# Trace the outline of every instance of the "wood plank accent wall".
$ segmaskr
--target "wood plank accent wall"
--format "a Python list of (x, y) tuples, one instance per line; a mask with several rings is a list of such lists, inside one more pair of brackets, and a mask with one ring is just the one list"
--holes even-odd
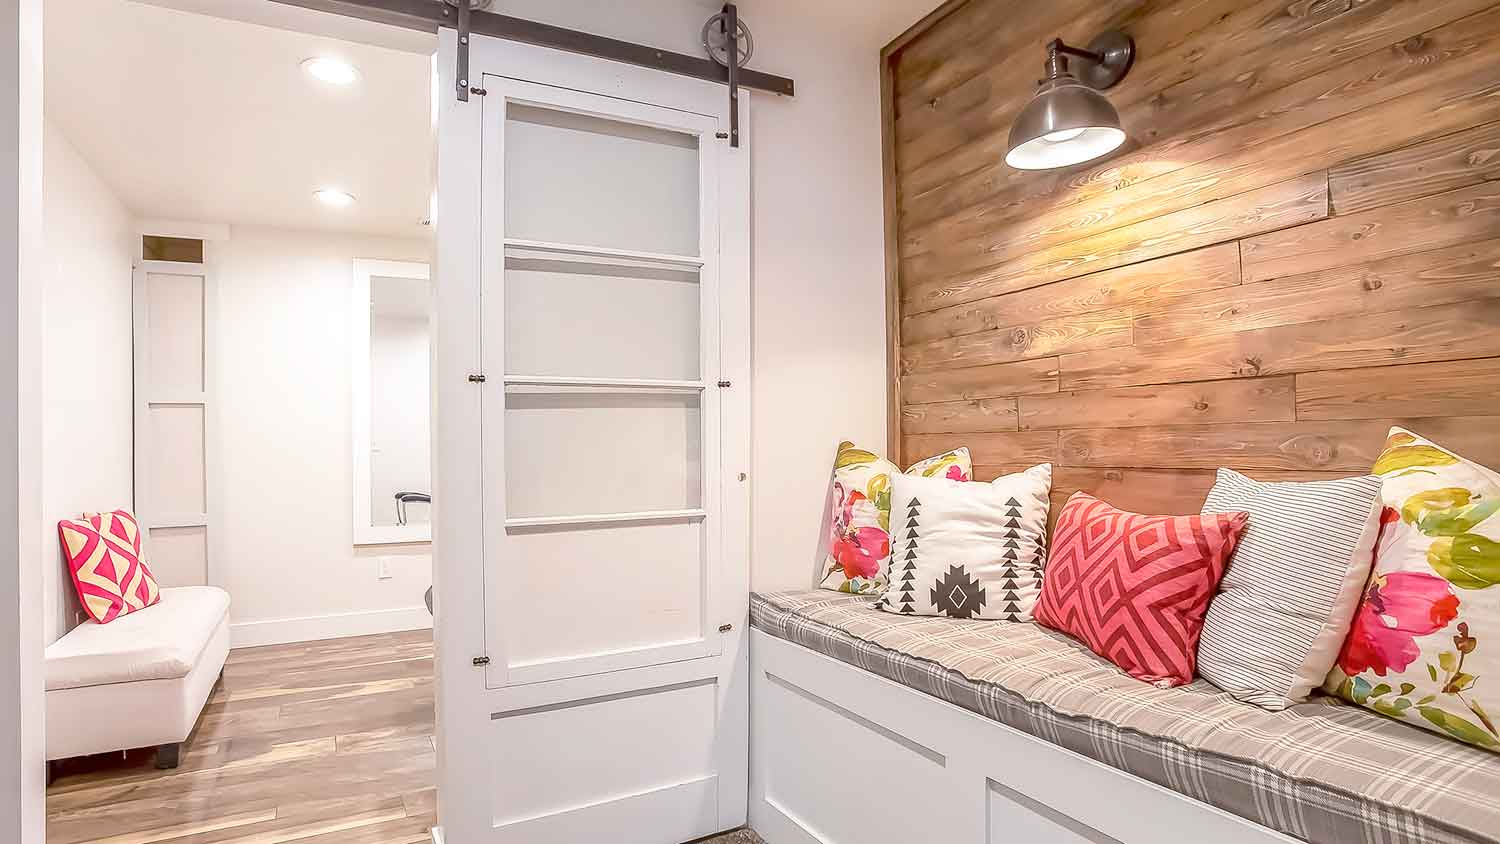
[[(1367, 472), (1392, 423), (1403, 423), (1477, 460), (1500, 467), (1500, 64), (1500, 0), (1052, 0), (950, 0), (883, 52), (892, 452), (906, 462), (962, 444), (971, 448), (981, 479), (1050, 459), (1055, 465), (1054, 503), (1083, 488), (1129, 510), (1196, 513), (1219, 465), (1268, 479), (1312, 479)], [(1070, 169), (1024, 173), (1002, 163), (1011, 121), (1032, 95), (1051, 37), (1079, 45), (1110, 26), (1132, 34), (1139, 50), (1131, 74), (1110, 93), (1131, 140), (1113, 156)]]

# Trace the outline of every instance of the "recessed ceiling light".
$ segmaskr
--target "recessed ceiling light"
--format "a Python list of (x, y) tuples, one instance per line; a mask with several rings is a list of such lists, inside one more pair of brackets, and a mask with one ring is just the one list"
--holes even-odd
[(350, 85), (359, 79), (359, 72), (351, 65), (341, 60), (328, 57), (315, 57), (304, 60), (301, 64), (302, 68), (309, 74), (320, 81), (338, 85)]
[(346, 207), (353, 204), (357, 199), (348, 192), (332, 188), (324, 188), (314, 192), (314, 196), (324, 204), (333, 207)]

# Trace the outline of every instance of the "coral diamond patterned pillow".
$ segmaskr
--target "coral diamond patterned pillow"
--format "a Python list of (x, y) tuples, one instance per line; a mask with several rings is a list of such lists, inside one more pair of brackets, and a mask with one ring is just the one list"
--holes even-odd
[[(833, 476), (833, 511), (828, 527), (829, 550), (824, 562), (820, 587), (841, 592), (877, 594), (885, 589), (891, 550), (889, 527), (891, 508), (891, 476), (900, 473), (898, 467), (870, 451), (856, 447), (852, 442), (844, 441), (838, 447)], [(905, 474), (968, 481), (973, 473), (967, 448), (958, 449), (920, 461), (906, 470)]]
[(158, 586), (148, 567), (143, 552), (139, 525), (133, 514), (125, 510), (117, 510), (110, 513), (88, 514), (77, 520), (63, 520), (58, 523), (59, 536), (79, 598), (91, 618), (98, 623), (107, 623), (121, 616), (157, 603), (160, 599)]
[(1148, 516), (1122, 511), (1086, 493), (1076, 492), (1068, 499), (1054, 529), (1050, 558), (1034, 615), (1038, 623), (1070, 634), (1132, 676), (1164, 688), (1186, 684), (1193, 679), (1197, 646), (1206, 611), (1249, 516), (1243, 512), (1189, 516)]
[(1324, 689), (1356, 704), (1487, 749), (1500, 751), (1500, 614), (1500, 474), (1399, 427), (1393, 428), (1372, 472), (1381, 477), (1381, 530), (1374, 554), (1374, 568), (1348, 635)]

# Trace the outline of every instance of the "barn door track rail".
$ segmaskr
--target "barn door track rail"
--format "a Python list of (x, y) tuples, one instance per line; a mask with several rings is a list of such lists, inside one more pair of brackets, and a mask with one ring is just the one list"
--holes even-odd
[[(742, 52), (733, 46), (724, 51), (726, 62), (671, 51), (481, 10), (487, 2), (471, 0), (273, 0), (280, 3), (433, 33), (444, 26), (456, 29), (459, 37), (456, 96), (465, 101), (479, 89), (471, 84), (468, 66), (469, 35), (478, 34), (597, 57), (724, 84), (730, 88), (731, 110), (731, 144), (738, 147), (738, 88), (743, 87), (786, 96), (795, 95), (794, 80), (741, 66)], [(735, 4), (727, 4), (722, 14), (729, 33), (735, 33), (740, 21)]]

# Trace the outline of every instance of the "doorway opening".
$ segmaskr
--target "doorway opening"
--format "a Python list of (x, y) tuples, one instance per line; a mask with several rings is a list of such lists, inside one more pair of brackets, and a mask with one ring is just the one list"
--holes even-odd
[[(432, 617), (424, 598), (432, 583), (430, 433), (433, 35), (264, 3), (45, 0), (44, 230), (52, 261), (46, 279), (44, 505), (54, 531), (46, 578), (48, 841), (292, 840), (340, 833), (385, 842), (426, 841), (437, 820)], [(117, 586), (117, 618), (97, 623), (106, 581)]]

